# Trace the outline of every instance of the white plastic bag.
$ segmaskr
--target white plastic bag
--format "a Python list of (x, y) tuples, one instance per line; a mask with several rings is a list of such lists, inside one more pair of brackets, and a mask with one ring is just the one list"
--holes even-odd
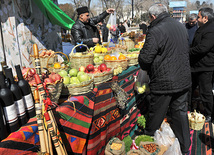
[(110, 31), (116, 31), (116, 12), (114, 12), (114, 13), (110, 15), (107, 25), (107, 27), (109, 30)]
[(175, 140), (172, 146), (170, 146), (170, 148), (163, 154), (166, 155), (182, 155), (179, 142), (177, 138), (175, 138)]
[(168, 123), (164, 122), (163, 122), (161, 126), (161, 132), (160, 130), (156, 130), (155, 134), (154, 135), (154, 139), (155, 141), (159, 146), (164, 145), (168, 147), (171, 147), (169, 146), (173, 145), (175, 137), (175, 136), (171, 128)]

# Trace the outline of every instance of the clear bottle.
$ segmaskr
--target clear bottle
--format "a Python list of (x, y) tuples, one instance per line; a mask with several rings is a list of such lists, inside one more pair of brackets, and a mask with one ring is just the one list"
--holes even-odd
[(5, 80), (3, 72), (1, 70), (0, 75), (0, 88), (1, 86), (0, 93), (1, 103), (3, 108), (5, 119), (6, 117), (6, 123), (7, 129), (9, 132), (13, 132), (19, 129), (19, 125), (17, 112), (16, 105), (14, 103), (13, 95), (9, 88), (8, 89), (5, 83)]
[(5, 74), (9, 85), (8, 89), (9, 88), (13, 94), (14, 100), (15, 105), (16, 105), (18, 117), (20, 126), (21, 126), (27, 123), (28, 120), (26, 115), (25, 106), (23, 98), (21, 91), (21, 89), (14, 80), (12, 70), (11, 68), (7, 68), (6, 70), (5, 68)]
[(18, 79), (18, 83), (17, 83), (18, 85), (21, 89), (22, 94), (26, 110), (27, 114), (27, 117), (30, 118), (34, 117), (35, 115), (35, 108), (34, 104), (35, 104), (33, 99), (32, 94), (30, 87), (30, 85), (28, 83), (23, 77), (21, 70), (20, 65), (17, 65), (15, 66)]

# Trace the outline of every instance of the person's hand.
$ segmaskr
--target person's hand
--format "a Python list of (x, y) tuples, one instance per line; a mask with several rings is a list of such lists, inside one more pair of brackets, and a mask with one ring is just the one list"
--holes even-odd
[(111, 8), (107, 9), (106, 12), (110, 14), (110, 13), (114, 13), (115, 9)]
[(98, 43), (99, 42), (99, 38), (92, 38), (92, 39), (94, 43)]

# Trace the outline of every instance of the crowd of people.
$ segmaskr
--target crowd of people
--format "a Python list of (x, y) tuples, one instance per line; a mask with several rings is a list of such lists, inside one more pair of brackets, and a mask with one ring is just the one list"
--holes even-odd
[[(147, 135), (153, 136), (156, 130), (160, 128), (161, 124), (168, 112), (171, 118), (170, 125), (180, 143), (181, 150), (183, 154), (187, 153), (191, 144), (187, 111), (193, 111), (196, 107), (193, 106), (191, 100), (192, 94), (197, 87), (199, 90), (199, 95), (204, 108), (203, 111), (199, 111), (204, 114), (206, 118), (206, 122), (212, 121), (213, 115), (213, 94), (212, 90), (213, 86), (214, 56), (214, 19), (213, 10), (210, 8), (204, 8), (200, 9), (198, 15), (194, 14), (190, 15), (188, 22), (185, 25), (175, 20), (169, 15), (167, 7), (160, 3), (156, 3), (148, 9), (150, 24), (147, 28), (147, 23), (141, 22), (140, 27), (146, 35), (144, 46), (141, 50), (138, 59), (141, 69), (147, 71), (150, 78), (150, 94), (148, 117), (145, 128), (142, 132)], [(90, 19), (88, 7), (77, 8), (78, 18), (71, 31), (73, 37), (76, 43), (81, 43), (85, 44), (89, 47), (93, 47), (97, 43), (101, 43), (100, 35), (97, 29), (96, 24), (100, 25), (102, 33), (102, 38), (103, 42), (107, 42), (108, 29), (103, 21), (109, 14), (114, 12), (114, 9), (110, 8), (98, 16)], [(115, 42), (118, 39), (119, 35), (127, 31), (128, 27), (127, 20), (122, 23), (119, 23), (115, 32), (111, 34)]]

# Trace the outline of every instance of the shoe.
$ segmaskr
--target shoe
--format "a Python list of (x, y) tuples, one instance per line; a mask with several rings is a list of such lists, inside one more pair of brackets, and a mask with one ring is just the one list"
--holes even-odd
[(205, 122), (211, 122), (212, 118), (211, 120), (211, 116), (207, 116), (205, 120)]

